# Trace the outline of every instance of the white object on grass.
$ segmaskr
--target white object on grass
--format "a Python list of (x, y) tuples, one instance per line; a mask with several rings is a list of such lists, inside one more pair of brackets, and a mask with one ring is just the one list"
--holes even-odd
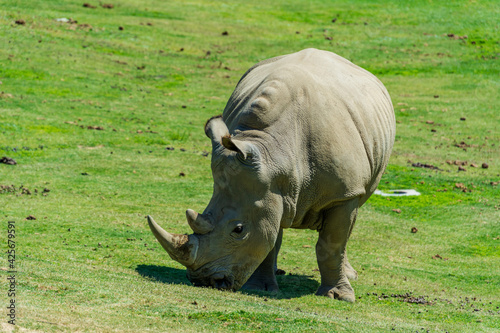
[(402, 189), (400, 190), (389, 190), (387, 191), (388, 193), (378, 190), (375, 190), (374, 194), (380, 195), (383, 196), (418, 196), (421, 194), (415, 190), (411, 189)]

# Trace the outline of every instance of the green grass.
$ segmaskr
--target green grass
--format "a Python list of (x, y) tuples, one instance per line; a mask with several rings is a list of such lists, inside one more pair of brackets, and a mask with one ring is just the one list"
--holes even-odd
[[(0, 164), (0, 185), (15, 186), (0, 191), (0, 211), (3, 229), (2, 247), (7, 248), (7, 221), (16, 221), (18, 311), (16, 331), (150, 332), (249, 331), (336, 331), (369, 332), (377, 331), (498, 332), (500, 327), (500, 191), (500, 182), (499, 11), (496, 1), (295, 1), (227, 2), (135, 0), (116, 1), (113, 9), (82, 7), (84, 1), (64, 0), (0, 0), (0, 155), (16, 159), (17, 165)], [(202, 129), (207, 118), (221, 113), (240, 76), (256, 61), (310, 47), (334, 51), (377, 75), (390, 92), (396, 112), (397, 132), (395, 148), (379, 189), (418, 189), (421, 197), (372, 197), (361, 210), (349, 244), (350, 261), (359, 273), (359, 280), (352, 283), (357, 299), (353, 305), (313, 295), (320, 282), (313, 250), (318, 233), (305, 230), (286, 230), (278, 265), (288, 273), (278, 277), (281, 290), (278, 294), (230, 292), (191, 287), (183, 267), (169, 258), (150, 233), (143, 216), (151, 213), (166, 229), (180, 233), (189, 232), (184, 213), (188, 207), (201, 212), (211, 197), (210, 144)], [(413, 163), (432, 164), (441, 171), (413, 167)], [(0, 274), (6, 279), (7, 256), (3, 253)], [(58, 18), (71, 18), (78, 23), (57, 23)], [(461, 172), (454, 161), (468, 161)], [(410, 301), (423, 295), (425, 305)], [(4, 288), (2, 308), (9, 302)], [(4, 316), (2, 330), (9, 330)], [(23, 18), (25, 25), (14, 23)]]

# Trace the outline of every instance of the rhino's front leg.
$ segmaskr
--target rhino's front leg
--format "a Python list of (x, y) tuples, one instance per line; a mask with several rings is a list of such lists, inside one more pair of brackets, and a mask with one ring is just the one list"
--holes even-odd
[(280, 227), (280, 229), (274, 248), (270, 252), (266, 258), (261, 264), (255, 271), (249, 279), (243, 286), (242, 289), (251, 290), (261, 290), (266, 291), (277, 292), (279, 289), (275, 274), (277, 269), (277, 259), (278, 253), (280, 249), (282, 241), (283, 230)]
[(355, 302), (355, 297), (354, 292), (348, 280), (346, 273), (346, 267), (348, 263), (345, 250), (350, 231), (355, 222), (358, 208), (358, 199), (356, 198), (344, 202), (330, 209), (325, 212), (323, 224), (316, 247), (317, 260), (321, 276), (321, 284), (316, 294), (350, 302)]
[(352, 267), (347, 258), (347, 254), (345, 252), (344, 255), (344, 265), (345, 273), (348, 279), (351, 280), (357, 280), (358, 276), (358, 274), (356, 270)]

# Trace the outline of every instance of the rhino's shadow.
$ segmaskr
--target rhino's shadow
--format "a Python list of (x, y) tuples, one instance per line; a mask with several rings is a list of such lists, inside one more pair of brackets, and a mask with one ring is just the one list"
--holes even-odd
[[(304, 295), (314, 294), (319, 286), (318, 282), (310, 276), (304, 275), (297, 275), (288, 275), (276, 276), (281, 290), (277, 293), (272, 293), (263, 291), (245, 290), (240, 290), (242, 293), (261, 296), (278, 299), (288, 299), (300, 297)], [(137, 265), (136, 270), (141, 276), (158, 282), (170, 284), (179, 284), (190, 285), (190, 283), (186, 276), (186, 270), (162, 266), (152, 265)]]
[(297, 298), (306, 295), (311, 295), (315, 293), (319, 286), (319, 282), (311, 277), (313, 276), (295, 274), (291, 275), (287, 275), (277, 276), (278, 285), (280, 290), (276, 293), (262, 291), (246, 290), (242, 290), (241, 292), (248, 294), (261, 296), (265, 296), (269, 298), (280, 299), (288, 299)]
[(186, 269), (178, 269), (169, 267), (153, 265), (137, 265), (136, 271), (142, 276), (154, 280), (158, 282), (174, 284), (190, 284), (190, 283), (186, 276)]

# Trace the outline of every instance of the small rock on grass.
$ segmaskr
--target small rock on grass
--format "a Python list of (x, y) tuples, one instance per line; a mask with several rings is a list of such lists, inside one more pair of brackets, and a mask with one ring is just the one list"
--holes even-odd
[(30, 216), (26, 217), (26, 220), (36, 220), (36, 217), (32, 215), (28, 215)]
[(412, 227), (411, 232), (413, 233), (417, 233), (418, 231), (419, 230), (415, 227)]

